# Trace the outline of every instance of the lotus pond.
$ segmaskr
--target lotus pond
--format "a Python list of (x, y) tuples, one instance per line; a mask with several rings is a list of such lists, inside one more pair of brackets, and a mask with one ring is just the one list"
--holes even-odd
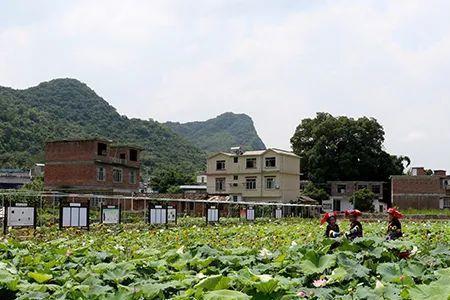
[[(340, 238), (338, 248), (330, 250), (333, 242), (323, 237), (324, 228), (318, 225), (318, 220), (286, 219), (277, 221), (263, 220), (253, 223), (230, 222), (216, 226), (206, 226), (199, 222), (189, 222), (173, 228), (150, 228), (143, 224), (124, 225), (119, 227), (93, 226), (89, 232), (68, 230), (60, 231), (55, 228), (42, 228), (35, 231), (15, 231), (1, 240), (0, 247), (0, 299), (206, 299), (447, 299), (450, 295), (450, 228), (448, 222), (415, 222), (406, 219), (403, 223), (405, 235), (401, 240), (386, 242), (384, 238), (386, 224), (382, 222), (364, 223), (365, 237), (351, 242)], [(341, 221), (340, 228), (346, 228), (349, 224)], [(402, 253), (409, 253), (409, 258), (402, 259)]]

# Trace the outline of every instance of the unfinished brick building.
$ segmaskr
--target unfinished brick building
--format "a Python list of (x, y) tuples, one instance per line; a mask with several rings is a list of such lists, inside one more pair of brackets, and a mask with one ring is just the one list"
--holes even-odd
[(112, 141), (99, 139), (76, 139), (74, 140), (62, 140), (47, 142), (45, 148), (45, 174), (44, 179), (45, 189), (49, 191), (54, 191), (74, 193), (117, 194), (130, 194), (138, 191), (140, 178), (140, 165), (139, 156), (140, 148), (132, 146), (113, 145)]
[(450, 208), (450, 176), (446, 176), (446, 171), (442, 170), (437, 170), (430, 174), (429, 175), (423, 167), (412, 169), (411, 175), (391, 176), (392, 194), (392, 205), (403, 209), (413, 208), (411, 209), (437, 209)]

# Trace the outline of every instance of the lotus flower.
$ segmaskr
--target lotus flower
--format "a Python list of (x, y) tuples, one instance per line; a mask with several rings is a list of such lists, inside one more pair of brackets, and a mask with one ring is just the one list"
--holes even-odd
[(302, 298), (306, 298), (307, 296), (306, 292), (304, 291), (299, 291), (297, 294), (298, 297)]
[(318, 288), (318, 287), (322, 287), (326, 285), (327, 281), (326, 279), (317, 279), (319, 280), (315, 280), (313, 283), (314, 286)]

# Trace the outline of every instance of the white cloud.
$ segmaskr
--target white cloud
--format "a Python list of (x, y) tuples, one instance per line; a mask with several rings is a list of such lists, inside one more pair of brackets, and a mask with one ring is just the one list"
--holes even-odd
[(367, 115), (376, 117), (385, 127), (387, 149), (395, 153), (410, 155), (414, 162), (432, 168), (450, 168), (450, 162), (443, 157), (450, 149), (448, 110), (450, 87), (446, 81), (450, 74), (450, 2), (444, 1), (266, 1), (263, 6), (260, 1), (180, 1), (87, 1), (65, 2), (51, 9), (39, 9), (39, 5), (12, 6), (0, 13), (0, 84), (21, 88), (57, 77), (75, 77), (87, 83), (121, 112), (127, 115), (160, 120), (186, 121), (209, 118), (226, 111), (244, 112), (251, 115), (262, 138), (270, 146), (289, 147), (289, 139), (301, 118), (313, 116), (317, 111), (327, 111), (334, 114), (356, 116)]

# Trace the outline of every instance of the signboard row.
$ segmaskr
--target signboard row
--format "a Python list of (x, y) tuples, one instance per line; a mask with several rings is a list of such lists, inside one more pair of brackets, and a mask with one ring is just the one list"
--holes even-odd
[[(18, 228), (23, 227), (31, 227), (36, 228), (37, 214), (37, 209), (33, 206), (29, 206), (25, 203), (16, 203), (16, 204), (2, 208), (1, 216), (4, 220), (4, 232), (6, 233), (7, 228), (12, 227)], [(89, 229), (89, 203), (70, 203), (60, 206), (59, 223), (60, 229), (71, 227)], [(177, 210), (175, 206), (171, 205), (154, 205), (149, 208), (148, 221), (151, 225), (177, 223)], [(121, 207), (118, 205), (102, 205), (100, 215), (100, 222), (104, 224), (117, 224), (121, 223)], [(220, 218), (220, 212), (218, 206), (214, 205), (206, 206), (205, 216), (207, 224), (214, 223), (218, 223)], [(255, 221), (255, 210), (253, 206), (246, 207), (245, 216), (248, 221)], [(274, 212), (275, 218), (283, 218), (283, 212), (281, 208), (277, 208)]]

